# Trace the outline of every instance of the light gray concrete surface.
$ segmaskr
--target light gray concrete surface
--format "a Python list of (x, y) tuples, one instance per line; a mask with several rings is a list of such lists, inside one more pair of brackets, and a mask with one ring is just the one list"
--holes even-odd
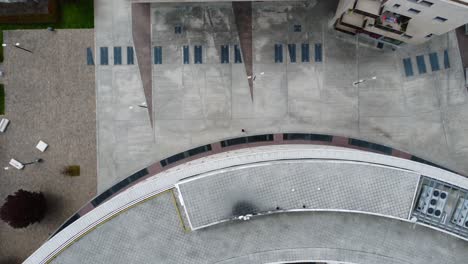
[(166, 193), (126, 211), (100, 226), (73, 244), (54, 259), (51, 263), (178, 263), (263, 263), (279, 261), (312, 260), (333, 260), (346, 262), (368, 264), (383, 263), (440, 264), (464, 263), (468, 257), (467, 242), (452, 237), (424, 227), (390, 219), (358, 214), (340, 213), (289, 213), (255, 218), (249, 221), (231, 222), (187, 233), (182, 228), (170, 193)]
[[(254, 71), (257, 77), (254, 83), (254, 102), (250, 99), (248, 83), (243, 64), (219, 64), (220, 45), (229, 43), (233, 62), (233, 45), (239, 43), (230, 3), (152, 3), (152, 44), (163, 47), (163, 65), (153, 65), (153, 84), (154, 128), (152, 132), (147, 113), (142, 109), (129, 110), (128, 106), (143, 102), (143, 93), (136, 66), (97, 66), (98, 107), (99, 187), (101, 191), (145, 165), (196, 146), (243, 135), (241, 129), (246, 129), (249, 134), (284, 132), (298, 132), (321, 133), (360, 138), (402, 150), (468, 175), (468, 145), (466, 120), (468, 111), (467, 92), (463, 85), (463, 73), (454, 32), (435, 37), (423, 45), (403, 47), (395, 51), (376, 49), (367, 45), (368, 41), (340, 33), (328, 28), (329, 19), (333, 14), (337, 1), (306, 1), (282, 3), (253, 2), (253, 43)], [(97, 0), (96, 4), (96, 46), (131, 44), (129, 2), (122, 1)], [(438, 52), (442, 70), (432, 73), (427, 56), (429, 52)], [(310, 44), (311, 63), (300, 63), (300, 45), (303, 41)], [(283, 43), (284, 64), (275, 64), (273, 58), (274, 43)], [(417, 71), (415, 55), (425, 55), (428, 73), (419, 75)], [(402, 58), (412, 57), (414, 77), (404, 77)], [(203, 65), (193, 64), (193, 45), (203, 45)], [(296, 43), (297, 63), (290, 63), (286, 47), (288, 43)], [(323, 62), (314, 62), (314, 43), (323, 43)], [(182, 45), (190, 45), (190, 65), (182, 64)], [(443, 69), (442, 51), (449, 50), (451, 68)], [(355, 80), (377, 76), (377, 80), (365, 82), (357, 87), (351, 85)], [(174, 25), (181, 25), (186, 29), (180, 36), (174, 34)], [(300, 33), (291, 31), (294, 24), (301, 24), (303, 29)]]
[[(403, 47), (395, 51), (378, 49), (368, 46), (366, 41), (340, 33), (328, 28), (328, 17), (333, 11), (334, 1), (279, 3), (258, 2), (253, 4), (254, 71), (257, 77), (254, 83), (254, 103), (248, 96), (247, 78), (242, 64), (219, 64), (219, 45), (224, 44), (238, 44), (236, 29), (233, 25), (232, 11), (227, 3), (209, 4), (152, 4), (153, 44), (163, 46), (163, 52), (175, 57), (168, 58), (162, 65), (154, 65), (155, 138), (158, 149), (155, 158), (159, 159), (193, 147), (229, 137), (241, 136), (242, 127), (250, 134), (278, 132), (310, 132), (349, 136), (368, 140), (397, 148), (462, 172), (468, 172), (465, 133), (467, 129), (463, 122), (468, 105), (462, 75), (462, 69), (454, 32), (437, 37), (423, 45)], [(180, 45), (189, 45), (193, 56), (193, 45), (203, 45), (204, 65), (182, 65)], [(427, 56), (429, 52), (438, 52), (442, 71), (431, 72)], [(310, 43), (311, 63), (300, 63), (300, 43)], [(415, 77), (405, 78), (401, 59), (412, 57)], [(283, 44), (284, 64), (275, 64), (273, 58), (273, 47), (275, 43)], [(425, 55), (428, 73), (419, 75), (416, 66), (415, 55)], [(322, 43), (324, 52), (322, 63), (314, 62), (314, 43)], [(288, 43), (296, 43), (297, 63), (290, 63), (286, 47)], [(186, 34), (174, 40), (173, 27), (176, 23), (187, 27)], [(442, 52), (448, 48), (451, 67), (443, 70)], [(377, 80), (365, 82), (357, 87), (351, 85), (355, 80), (377, 76)], [(302, 24), (303, 33), (292, 32), (293, 24)], [(211, 23), (212, 19), (219, 22), (218, 16), (224, 18), (223, 23)]]
[[(130, 2), (123, 0), (100, 0), (94, 1), (95, 9), (95, 42), (96, 46), (95, 55), (97, 110), (97, 126), (98, 180), (97, 185), (99, 193), (105, 190), (123, 178), (142, 168), (154, 159), (154, 154), (157, 150), (154, 144), (154, 136), (146, 109), (138, 107), (145, 99), (136, 59), (134, 65), (126, 65), (126, 46), (133, 46), (131, 29)], [(113, 65), (113, 45), (122, 47), (122, 65)], [(109, 65), (100, 65), (100, 47), (109, 47)]]
[(277, 210), (305, 209), (349, 210), (390, 216), (405, 219), (409, 217), (414, 196), (419, 180), (418, 174), (393, 168), (367, 164), (327, 161), (299, 160), (295, 161), (284, 161), (252, 164), (245, 167), (234, 167), (211, 173), (204, 174), (177, 184), (178, 189), (193, 230), (240, 216), (234, 212), (234, 208), (241, 203), (247, 203), (257, 213)]

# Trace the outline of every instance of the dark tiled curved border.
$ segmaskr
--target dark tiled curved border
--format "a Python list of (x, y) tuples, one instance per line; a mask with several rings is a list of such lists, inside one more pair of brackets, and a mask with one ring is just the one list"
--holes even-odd
[(461, 174), (405, 152), (394, 149), (390, 147), (358, 139), (336, 136), (320, 134), (292, 133), (282, 133), (280, 134), (274, 134), (252, 135), (241, 137), (228, 139), (218, 142), (194, 148), (174, 155), (154, 163), (146, 168), (140, 170), (114, 185), (110, 188), (97, 196), (66, 221), (51, 237), (52, 237), (69, 225), (107, 200), (119, 193), (141, 181), (163, 171), (186, 162), (203, 157), (232, 150), (258, 146), (288, 144), (307, 144), (337, 146), (342, 147), (367, 151), (411, 160), (446, 170), (454, 173)]

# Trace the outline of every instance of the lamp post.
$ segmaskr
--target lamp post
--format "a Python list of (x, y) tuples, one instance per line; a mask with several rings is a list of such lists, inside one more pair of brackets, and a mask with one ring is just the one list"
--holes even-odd
[[(143, 102), (137, 105), (137, 106), (141, 108), (146, 108), (147, 110), (148, 107), (146, 102)], [(129, 107), (130, 110), (134, 109), (134, 106), (132, 105), (130, 106)]]
[(143, 108), (148, 108), (147, 103), (146, 102), (142, 102), (142, 103), (137, 106)]
[[(252, 79), (254, 82), (257, 76), (256, 75), (250, 76), (250, 75), (246, 77), (249, 79), (253, 78)], [(260, 72), (260, 75), (264, 75), (265, 73), (264, 72)]]
[[(10, 161), (10, 165), (11, 165), (15, 168), (19, 170), (22, 170), (25, 166), (30, 165), (37, 163), (42, 163), (44, 159), (38, 158), (33, 161), (25, 163), (22, 163), (13, 159)], [(2, 168), (6, 171), (13, 167), (7, 166)]]
[[(19, 44), (18, 42), (13, 45), (13, 46), (17, 48), (25, 51), (30, 53), (34, 53), (32, 51), (27, 49), (20, 46), (20, 42)], [(3, 43), (2, 42), (2, 47), (6, 47), (10, 45), (9, 44)]]
[(353, 82), (353, 86), (356, 86), (361, 83), (365, 82), (369, 80), (376, 80), (377, 78), (377, 76), (373, 76), (373, 77), (366, 79), (361, 79), (357, 81)]
[(43, 159), (38, 158), (36, 159), (35, 160), (31, 162), (23, 163), (24, 166), (29, 165), (37, 163), (42, 163), (43, 161)]

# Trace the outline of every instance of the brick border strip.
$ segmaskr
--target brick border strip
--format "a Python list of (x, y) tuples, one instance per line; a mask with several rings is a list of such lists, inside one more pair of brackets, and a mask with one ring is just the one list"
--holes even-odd
[(378, 144), (363, 140), (352, 138), (322, 134), (292, 133), (281, 133), (277, 134), (271, 134), (251, 135), (223, 140), (222, 141), (201, 146), (176, 154), (154, 163), (143, 169), (138, 171), (117, 183), (110, 188), (93, 198), (89, 203), (85, 204), (82, 208), (63, 223), (49, 238), (51, 238), (78, 219), (113, 197), (140, 182), (161, 172), (190, 161), (212, 155), (233, 150), (254, 147), (272, 145), (297, 144), (307, 144), (333, 146), (341, 147), (371, 152), (411, 160), (464, 176), (464, 175), (426, 160), (410, 154), (384, 145)]

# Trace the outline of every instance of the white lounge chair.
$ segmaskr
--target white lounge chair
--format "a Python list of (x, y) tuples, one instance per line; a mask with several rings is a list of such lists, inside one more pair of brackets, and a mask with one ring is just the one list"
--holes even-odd
[(9, 163), (11, 166), (19, 170), (23, 169), (24, 167), (24, 165), (20, 162), (14, 159), (11, 159)]
[(4, 118), (3, 117), (0, 121), (0, 132), (3, 133), (5, 132), (10, 121), (8, 119)]

